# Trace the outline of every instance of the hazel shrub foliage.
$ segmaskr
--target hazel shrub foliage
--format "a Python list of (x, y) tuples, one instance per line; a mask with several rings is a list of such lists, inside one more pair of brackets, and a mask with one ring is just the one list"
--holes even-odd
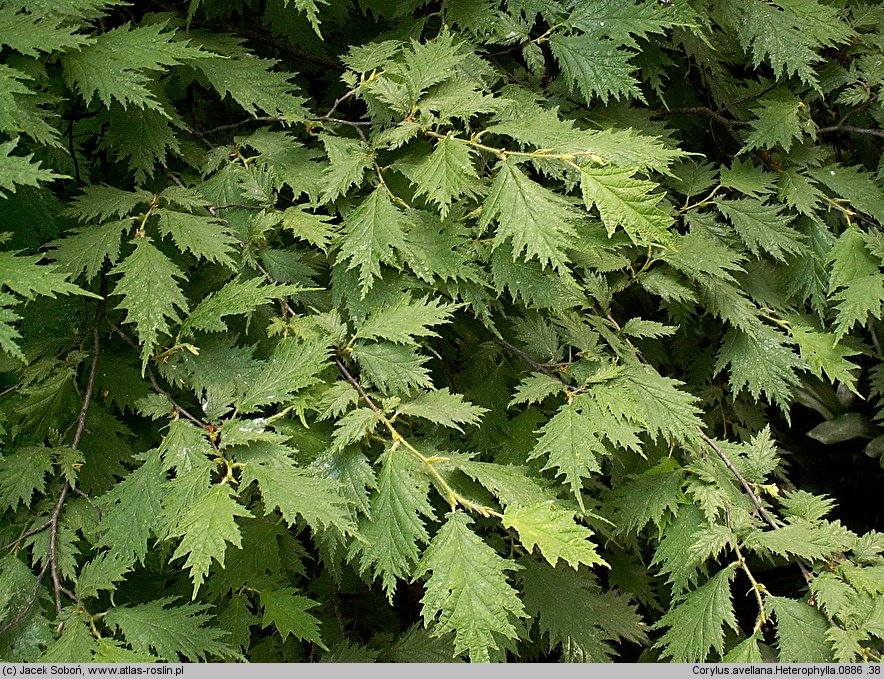
[(242, 661), (877, 661), (884, 636), (884, 534), (838, 521), (834, 490), (800, 488), (791, 480), (805, 431), (788, 428), (816, 416), (815, 438), (881, 457), (883, 250), (882, 148), (884, 9), (864, 0), (203, 0), (125, 3), (118, 0), (0, 0), (0, 654), (5, 660), (59, 662)]

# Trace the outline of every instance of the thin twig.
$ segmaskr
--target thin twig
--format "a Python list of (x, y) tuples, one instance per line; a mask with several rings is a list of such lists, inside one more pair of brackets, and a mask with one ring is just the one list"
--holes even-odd
[[(773, 530), (778, 530), (780, 526), (769, 512), (764, 507), (760, 499), (756, 494), (749, 483), (736, 468), (728, 457), (720, 447), (703, 431), (701, 427), (697, 426), (696, 428), (701, 437), (716, 453), (728, 469), (739, 481), (749, 496), (756, 508), (759, 514)], [(795, 560), (795, 562), (801, 571), (804, 578), (808, 583), (813, 579), (811, 573), (801, 561)]]
[[(208, 429), (209, 425), (195, 416), (178, 404), (170, 392), (161, 386), (155, 376), (150, 366), (146, 366), (145, 372), (155, 392), (163, 396), (168, 400), (174, 411), (204, 429)], [(110, 320), (106, 318), (106, 321), (112, 331), (137, 351), (141, 351), (137, 343)]]
[[(235, 30), (237, 34), (257, 41), (274, 48), (294, 58), (296, 62), (308, 61), (320, 66), (338, 71), (344, 71), (344, 65), (338, 60), (296, 48), (281, 40), (276, 39), (265, 31), (250, 30), (238, 26)], [(229, 30), (229, 27), (219, 27), (218, 30), (223, 32)]]
[[(39, 533), (48, 528), (50, 532), (49, 544), (45, 562), (39, 574), (34, 593), (20, 613), (0, 630), (0, 635), (20, 622), (33, 605), (39, 593), (39, 589), (47, 572), (49, 572), (53, 585), (56, 612), (59, 616), (62, 610), (61, 593), (80, 601), (63, 586), (58, 570), (58, 534), (60, 518), (68, 492), (73, 487), (66, 480), (62, 487), (52, 512), (48, 520), (39, 526), (26, 531), (14, 542), (4, 546), (4, 549), (19, 543), (26, 538)], [(102, 298), (97, 311), (93, 329), (93, 339), (92, 356), (82, 403), (77, 419), (71, 447), (77, 449), (80, 444), (93, 394), (100, 348), (99, 321), (104, 314), (105, 302), (105, 279), (102, 278)]]
[(884, 138), (884, 131), (876, 129), (864, 128), (840, 124), (817, 129), (817, 133), (822, 134), (841, 132), (848, 132), (856, 134), (880, 137), (880, 138)]
[(773, 82), (758, 92), (749, 94), (746, 95), (730, 102), (721, 107), (721, 112), (726, 111), (732, 107), (750, 100), (758, 98), (779, 86), (779, 83)]
[(53, 584), (54, 594), (57, 614), (61, 614), (62, 609), (60, 591), (62, 587), (58, 572), (57, 561), (57, 540), (60, 515), (70, 486), (67, 480), (63, 486), (61, 492), (49, 521), (50, 525), (50, 535), (49, 548), (47, 556), (47, 562), (50, 567), (50, 574)]
[(702, 106), (694, 107), (682, 107), (656, 110), (658, 114), (692, 114), (705, 116), (729, 128), (749, 126), (749, 123), (739, 120), (729, 118), (719, 113), (708, 107)]
[(24, 618), (31, 609), (38, 598), (42, 582), (49, 567), (48, 559), (44, 564), (41, 570), (37, 576), (37, 580), (33, 591), (25, 605), (15, 617), (0, 628), (0, 636), (1, 636), (24, 619)]
[(0, 399), (16, 391), (22, 387), (24, 383), (19, 383), (0, 391)]
[[(339, 356), (334, 356), (333, 360), (343, 376), (357, 391), (372, 411), (377, 413), (391, 435), (393, 449), (402, 446), (417, 458), (435, 480), (441, 493), (445, 496), (453, 511), (459, 504), (470, 510), (475, 511), (485, 517), (494, 516), (502, 519), (502, 514), (489, 507), (478, 504), (463, 496), (451, 487), (436, 467), (435, 463), (446, 459), (435, 456), (426, 456), (414, 447), (395, 427), (392, 419), (388, 419), (367, 393), (357, 378), (351, 374)], [(277, 282), (261, 265), (256, 263), (256, 267), (272, 284)], [(284, 296), (281, 300), (285, 308), (290, 314), (294, 314), (292, 307)]]
[[(77, 423), (71, 445), (73, 449), (78, 449), (85, 427), (86, 419), (92, 398), (97, 369), (100, 345), (98, 322), (97, 317), (95, 326), (93, 329), (93, 351), (92, 360), (90, 366), (82, 405), (77, 419)], [(103, 315), (103, 301), (98, 315)]]
[(259, 116), (245, 119), (238, 122), (221, 125), (215, 127), (199, 131), (204, 135), (209, 135), (243, 126), (251, 123), (274, 122), (283, 122), (281, 118), (277, 116)]
[(696, 428), (702, 438), (716, 453), (725, 465), (737, 479), (741, 484), (749, 496), (756, 508), (760, 516), (774, 529), (781, 528), (772, 515), (767, 511), (749, 483), (736, 468), (730, 459), (718, 445), (705, 433), (701, 427), (697, 426)]
[(332, 117), (335, 113), (340, 105), (345, 101), (354, 95), (355, 95), (356, 91), (355, 89), (351, 89), (344, 94), (339, 97), (334, 101), (332, 106), (322, 118), (328, 119)]
[[(50, 574), (53, 584), (57, 614), (61, 614), (62, 607), (61, 600), (61, 593), (64, 588), (61, 582), (58, 571), (57, 544), (59, 521), (66, 497), (71, 487), (70, 482), (66, 481), (63, 485), (54, 509), (49, 520), (50, 537), (47, 558), (50, 568)], [(102, 298), (93, 329), (93, 345), (92, 358), (83, 399), (71, 445), (72, 449), (78, 449), (85, 428), (86, 420), (93, 394), (98, 361), (100, 352), (99, 320), (104, 310), (104, 302)]]
[(336, 365), (345, 378), (357, 391), (372, 411), (377, 412), (381, 412), (381, 410), (368, 395), (361, 383), (350, 373), (343, 362), (339, 357), (335, 356), (334, 359)]
[(40, 525), (40, 526), (29, 529), (24, 532), (16, 539), (8, 543), (2, 547), (0, 547), (0, 551), (4, 551), (17, 545), (27, 538), (31, 536), (39, 533), (50, 527), (50, 522), (47, 521)]
[(68, 122), (66, 131), (66, 135), (68, 139), (69, 152), (71, 157), (74, 171), (74, 177), (77, 185), (80, 186), (83, 184), (80, 173), (79, 164), (76, 153), (73, 131), (74, 120), (72, 117)]
[(514, 345), (505, 340), (501, 337), (489, 330), (492, 334), (492, 338), (495, 342), (520, 358), (531, 366), (535, 371), (540, 372), (566, 385), (566, 383), (561, 376), (550, 370), (545, 366), (534, 359), (527, 353)]

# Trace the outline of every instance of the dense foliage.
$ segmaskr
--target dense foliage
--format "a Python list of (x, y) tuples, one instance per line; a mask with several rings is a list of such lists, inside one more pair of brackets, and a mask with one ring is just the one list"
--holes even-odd
[(196, 0), (181, 2), (96, 0), (0, 0), (0, 644), (3, 659), (54, 661), (250, 660), (261, 661), (739, 660), (826, 661), (880, 660), (884, 635), (884, 536), (879, 527), (884, 379), (882, 340), (884, 10), (873, 0)]

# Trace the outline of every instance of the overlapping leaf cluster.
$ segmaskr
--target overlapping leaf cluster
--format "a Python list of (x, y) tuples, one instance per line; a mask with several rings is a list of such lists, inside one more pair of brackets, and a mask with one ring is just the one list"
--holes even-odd
[(796, 488), (789, 464), (803, 459), (788, 424), (815, 421), (811, 437), (883, 459), (881, 318), (884, 301), (881, 8), (858, 0), (712, 0), (357, 2), (193, 0), (178, 14), (165, 3), (130, 5), (109, 0), (0, 0), (0, 541), (0, 655), (11, 660), (126, 662), (163, 660), (496, 661), (511, 660), (880, 661), (884, 632), (884, 534), (834, 518), (833, 490)]

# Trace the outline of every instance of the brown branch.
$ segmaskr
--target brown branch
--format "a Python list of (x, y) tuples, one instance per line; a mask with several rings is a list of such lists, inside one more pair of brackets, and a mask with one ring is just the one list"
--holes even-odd
[(369, 408), (375, 412), (381, 412), (381, 410), (368, 395), (364, 388), (356, 378), (350, 373), (341, 359), (337, 356), (335, 356), (334, 361), (340, 372), (357, 391), (369, 407)]
[(23, 383), (19, 383), (0, 391), (0, 399), (18, 390), (23, 387)]
[[(274, 48), (290, 56), (297, 62), (307, 61), (337, 71), (344, 71), (344, 64), (338, 60), (309, 52), (291, 46), (285, 42), (274, 38), (265, 32), (238, 27), (234, 30), (237, 34)], [(217, 27), (218, 31), (223, 32), (230, 31), (229, 27)]]
[(49, 567), (48, 559), (44, 564), (40, 572), (37, 577), (37, 581), (31, 595), (25, 605), (15, 617), (0, 628), (0, 637), (10, 629), (20, 623), (31, 609), (39, 596), (40, 589), (43, 580)]
[[(74, 434), (71, 445), (72, 448), (77, 449), (80, 443), (82, 435), (85, 429), (85, 425), (86, 419), (92, 398), (97, 369), (100, 345), (98, 323), (98, 318), (96, 318), (96, 323), (93, 329), (93, 354), (90, 366), (82, 405), (77, 420), (76, 428)], [(99, 312), (99, 316), (103, 315), (103, 300)]]
[[(173, 411), (189, 420), (204, 429), (208, 429), (209, 425), (195, 416), (178, 404), (170, 392), (161, 386), (155, 376), (150, 366), (146, 366), (145, 372), (155, 392), (165, 397), (173, 408)], [(137, 351), (141, 351), (137, 343), (110, 320), (111, 319), (105, 319), (111, 330), (133, 348)]]
[(526, 352), (500, 337), (488, 328), (487, 328), (491, 334), (493, 341), (517, 356), (530, 365), (535, 371), (540, 372), (566, 385), (566, 383), (561, 376), (550, 370), (545, 366), (534, 359)]
[(753, 99), (759, 98), (765, 94), (779, 86), (779, 82), (774, 82), (755, 93), (748, 94), (730, 102), (721, 107), (722, 112), (727, 110), (737, 105)]
[[(49, 543), (46, 559), (38, 577), (34, 592), (18, 615), (0, 629), (0, 635), (21, 621), (34, 604), (39, 594), (39, 590), (48, 570), (53, 585), (56, 613), (60, 616), (62, 609), (61, 597), (63, 593), (74, 600), (79, 601), (62, 583), (58, 570), (58, 534), (60, 518), (67, 495), (73, 486), (65, 480), (49, 519), (40, 526), (26, 531), (14, 542), (4, 548), (20, 543), (23, 539), (39, 533), (48, 528), (50, 532)], [(92, 356), (82, 403), (77, 419), (71, 446), (74, 450), (79, 447), (85, 429), (86, 421), (93, 395), (100, 349), (99, 321), (104, 314), (106, 290), (106, 278), (102, 277), (101, 291), (102, 293), (93, 328)]]
[(772, 515), (767, 511), (749, 483), (736, 468), (728, 457), (720, 447), (705, 433), (701, 427), (697, 426), (696, 428), (702, 438), (716, 453), (725, 465), (737, 479), (746, 491), (756, 508), (761, 517), (774, 529), (781, 528)]
[(62, 607), (61, 602), (61, 590), (62, 586), (59, 577), (57, 563), (57, 540), (60, 515), (70, 486), (68, 482), (65, 482), (49, 521), (50, 525), (50, 536), (49, 547), (47, 555), (47, 562), (50, 567), (50, 574), (53, 584), (56, 609), (57, 614), (61, 614)]
[[(759, 514), (770, 527), (774, 530), (778, 530), (780, 526), (775, 519), (766, 509), (763, 505), (760, 499), (754, 491), (749, 483), (736, 468), (730, 459), (718, 445), (705, 433), (701, 427), (697, 426), (696, 428), (702, 439), (712, 448), (728, 469), (737, 479), (743, 487), (755, 506)], [(810, 583), (812, 576), (810, 572), (802, 562), (796, 559), (794, 561), (801, 571), (806, 582)]]
[[(344, 363), (339, 356), (334, 356), (333, 359), (340, 372), (344, 377), (357, 391), (372, 411), (377, 412), (381, 412), (381, 410), (367, 393), (359, 381), (349, 371)], [(278, 282), (261, 264), (256, 262), (255, 267), (270, 283), (277, 284)], [(285, 310), (292, 316), (296, 313), (285, 296), (280, 299)]]
[(16, 539), (8, 543), (2, 547), (0, 547), (0, 551), (4, 551), (19, 544), (19, 543), (31, 536), (39, 533), (50, 527), (50, 522), (47, 521), (37, 527), (29, 529), (24, 532)]
[(740, 120), (729, 118), (705, 106), (697, 106), (695, 107), (682, 107), (666, 109), (658, 109), (657, 114), (676, 114), (701, 115), (709, 118), (731, 129), (735, 127), (744, 127), (750, 124)]
[(238, 122), (221, 125), (205, 130), (200, 131), (202, 135), (209, 135), (243, 126), (251, 123), (272, 122), (283, 122), (282, 119), (277, 116), (260, 116), (256, 117), (248, 118)]
[(838, 124), (818, 129), (816, 133), (823, 134), (841, 132), (848, 132), (856, 134), (880, 137), (880, 138), (884, 138), (884, 131), (876, 129), (864, 128), (849, 125)]

